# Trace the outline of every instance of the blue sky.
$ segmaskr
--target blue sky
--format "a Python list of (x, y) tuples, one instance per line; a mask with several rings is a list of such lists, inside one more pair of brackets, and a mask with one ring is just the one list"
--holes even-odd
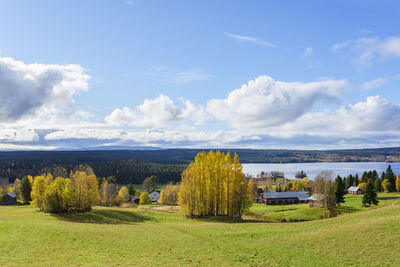
[(0, 96), (4, 104), (0, 109), (0, 149), (48, 149), (105, 146), (218, 147), (280, 148), (325, 149), (400, 146), (400, 36), (398, 11), (400, 6), (396, 1), (252, 1), (155, 1), (149, 0), (115, 1), (32, 1), (0, 1)]

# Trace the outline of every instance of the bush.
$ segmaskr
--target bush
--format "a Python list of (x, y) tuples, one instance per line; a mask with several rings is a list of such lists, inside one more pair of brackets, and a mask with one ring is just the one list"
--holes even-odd
[(140, 199), (139, 204), (151, 204), (151, 199), (148, 193), (146, 192), (145, 192), (140, 195)]
[(160, 198), (159, 202), (164, 205), (177, 205), (178, 195), (179, 190), (178, 186), (173, 186), (173, 185), (169, 183), (166, 188), (166, 189), (161, 192)]

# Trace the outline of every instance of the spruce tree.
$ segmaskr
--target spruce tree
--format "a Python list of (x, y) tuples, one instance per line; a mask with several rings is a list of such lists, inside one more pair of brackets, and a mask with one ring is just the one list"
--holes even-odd
[(389, 164), (386, 171), (385, 178), (386, 179), (388, 179), (390, 183), (389, 192), (394, 192), (395, 190), (395, 181), (396, 179), (391, 167), (391, 165)]
[(362, 205), (365, 206), (369, 207), (371, 204), (376, 205), (377, 205), (379, 201), (377, 199), (377, 194), (374, 187), (372, 179), (369, 179), (366, 185), (366, 190), (362, 199)]
[(20, 187), (20, 191), (22, 198), (23, 203), (25, 204), (29, 204), (31, 200), (31, 195), (32, 187), (29, 178), (26, 176), (24, 176), (21, 181)]
[(354, 180), (353, 176), (351, 174), (347, 177), (346, 184), (346, 189), (347, 189), (352, 186), (353, 186)]
[(359, 182), (360, 183), (358, 174), (356, 174), (354, 178), (353, 184), (354, 186), (358, 186)]
[(128, 187), (128, 192), (130, 196), (134, 196), (135, 192), (135, 188), (134, 188), (133, 184), (129, 184)]
[(377, 192), (381, 192), (382, 190), (381, 183), (381, 179), (380, 181), (379, 177), (377, 177), (374, 182), (374, 187), (376, 191)]
[(336, 198), (336, 203), (339, 207), (340, 205), (340, 203), (344, 203), (345, 202), (344, 197), (345, 193), (346, 195), (345, 186), (341, 177), (340, 178), (339, 174), (335, 180), (335, 186), (334, 190)]

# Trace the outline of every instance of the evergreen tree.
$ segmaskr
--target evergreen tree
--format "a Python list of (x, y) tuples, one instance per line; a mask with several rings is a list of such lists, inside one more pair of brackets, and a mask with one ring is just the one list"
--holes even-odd
[(135, 194), (135, 189), (133, 185), (134, 184), (129, 184), (128, 187), (128, 192), (130, 196), (134, 196)]
[(21, 181), (20, 186), (20, 191), (22, 199), (22, 202), (25, 204), (29, 204), (31, 200), (31, 194), (32, 188), (31, 183), (28, 176), (24, 176)]
[(360, 183), (358, 174), (356, 174), (354, 178), (353, 184), (354, 186), (358, 186), (359, 182)]
[(391, 167), (391, 165), (389, 164), (386, 171), (385, 178), (386, 180), (387, 178), (390, 183), (389, 190), (389, 192), (394, 192), (395, 190), (395, 181), (396, 179)]
[(376, 180), (375, 178), (374, 185), (374, 189), (375, 187), (376, 192), (380, 192), (382, 191), (381, 180), (380, 181), (379, 176)]
[(351, 174), (347, 177), (346, 184), (346, 189), (347, 189), (352, 186), (353, 186), (354, 180), (353, 176)]
[(373, 170), (372, 173), (372, 177), (371, 177), (374, 182), (376, 179), (380, 179), (379, 178), (378, 174), (376, 170)]
[(344, 203), (345, 202), (344, 197), (345, 193), (346, 195), (345, 185), (343, 182), (342, 178), (338, 175), (336, 179), (335, 180), (335, 190), (334, 188), (336, 199), (336, 203), (339, 207), (340, 205), (340, 203)]
[(371, 204), (376, 205), (377, 205), (379, 201), (377, 199), (377, 194), (374, 187), (372, 179), (369, 179), (367, 182), (366, 186), (366, 190), (363, 196), (362, 203), (363, 206), (365, 206), (369, 207)]
[(368, 173), (365, 171), (362, 176), (361, 181), (361, 182), (365, 182), (366, 183), (370, 177), (370, 173)]

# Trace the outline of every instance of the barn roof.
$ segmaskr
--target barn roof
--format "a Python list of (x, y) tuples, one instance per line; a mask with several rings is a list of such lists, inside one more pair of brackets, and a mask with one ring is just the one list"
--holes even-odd
[(13, 198), (16, 198), (16, 195), (13, 193), (11, 192), (7, 194), (9, 195), (9, 196)]
[(275, 198), (297, 198), (300, 200), (307, 200), (308, 198), (307, 192), (305, 191), (299, 191), (295, 192), (274, 192), (264, 193), (264, 197), (268, 199)]
[(360, 190), (360, 188), (355, 186), (350, 186), (352, 187), (349, 187), (348, 191), (352, 191), (356, 192), (356, 191)]
[(314, 194), (308, 198), (309, 200), (320, 201), (324, 200), (325, 198), (326, 197), (322, 194), (316, 193)]

